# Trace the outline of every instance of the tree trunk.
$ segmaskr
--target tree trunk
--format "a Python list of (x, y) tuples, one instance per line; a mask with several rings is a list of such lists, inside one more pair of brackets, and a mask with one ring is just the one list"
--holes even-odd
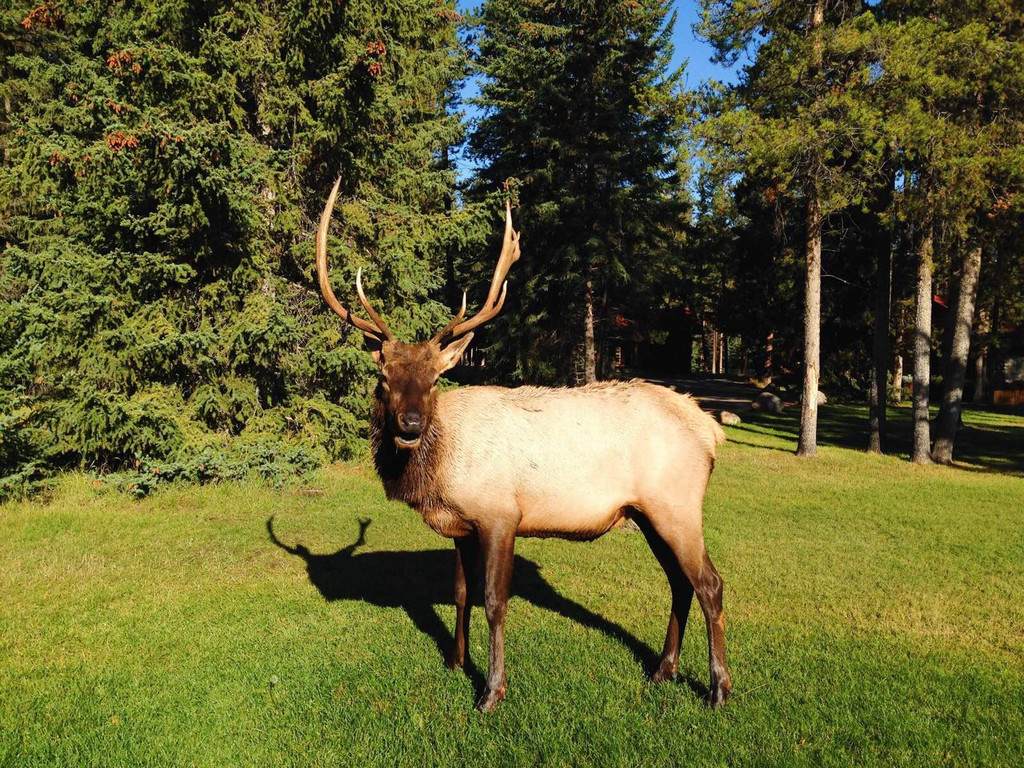
[[(813, 175), (810, 179), (806, 215), (806, 259), (804, 325), (804, 375), (800, 431), (796, 456), (813, 457), (817, 456), (816, 439), (818, 408), (818, 389), (820, 358), (821, 243), (822, 223), (821, 200)], [(815, 0), (811, 13), (809, 32), (812, 38), (811, 79), (817, 79), (823, 63), (823, 49), (822, 26), (824, 22), (824, 0)]]
[(978, 349), (975, 358), (975, 380), (972, 401), (975, 405), (983, 403), (985, 398), (985, 349)]
[(982, 246), (978, 243), (969, 250), (960, 275), (955, 310), (950, 313), (950, 321), (953, 325), (952, 337), (944, 374), (944, 397), (937, 422), (936, 437), (932, 457), (935, 462), (946, 464), (952, 464), (955, 436), (961, 413), (963, 389), (966, 371), (982, 255)]
[(765, 337), (764, 348), (764, 361), (761, 378), (768, 384), (772, 383), (773, 373), (774, 331), (769, 331)]
[[(945, 315), (946, 320), (942, 328), (942, 338), (936, 361), (939, 370), (945, 372), (951, 355), (955, 326), (955, 308), (959, 300), (960, 280), (955, 257), (950, 257), (948, 267), (949, 272), (946, 282), (947, 289), (945, 298), (947, 309)], [(933, 279), (933, 293), (937, 296), (941, 296), (941, 281)], [(958, 251), (963, 252), (964, 244), (961, 240)], [(934, 325), (935, 321), (933, 316), (933, 335), (937, 335)]]
[(822, 68), (824, 50), (823, 39), (821, 29), (824, 23), (824, 10), (825, 4), (824, 0), (816, 0), (812, 8), (809, 28), (809, 32), (812, 36), (812, 54), (811, 63), (812, 67), (816, 72)]
[(891, 299), (891, 255), (888, 246), (880, 249), (876, 286), (872, 358), (873, 368), (870, 390), (870, 403), (869, 418), (870, 434), (868, 451), (874, 453), (883, 453), (886, 446), (886, 434), (887, 382), (890, 344), (889, 339), (889, 319)]
[(601, 317), (600, 326), (597, 333), (598, 342), (597, 346), (599, 363), (597, 367), (598, 376), (602, 380), (609, 380), (612, 376), (612, 371), (615, 364), (615, 346), (612, 342), (613, 330), (615, 326), (612, 316), (612, 311), (606, 285), (601, 298)]
[(893, 401), (896, 405), (900, 405), (902, 401), (903, 357), (902, 351), (896, 354), (893, 370)]
[(980, 404), (985, 401), (986, 393), (987, 360), (988, 356), (988, 341), (991, 328), (989, 314), (985, 309), (979, 308), (976, 330), (975, 375), (974, 388), (972, 400), (973, 404)]
[(584, 376), (585, 384), (590, 384), (597, 381), (596, 368), (596, 348), (594, 322), (594, 308), (593, 285), (592, 280), (588, 279), (586, 284), (585, 299), (584, 360)]
[(804, 330), (804, 375), (801, 420), (797, 456), (816, 457), (816, 435), (818, 408), (818, 388), (820, 356), (821, 245), (822, 219), (820, 199), (815, 192), (807, 201), (807, 225)]
[(700, 362), (701, 373), (713, 373), (713, 332), (708, 325), (706, 319), (702, 318), (701, 323)]
[[(906, 313), (901, 303), (894, 306), (890, 303), (891, 310), (894, 310), (892, 315), (893, 331), (893, 349), (894, 353), (892, 363), (893, 368), (891, 401), (897, 405), (902, 404), (902, 394), (903, 386), (902, 382), (904, 370), (904, 356), (906, 337)], [(890, 260), (890, 274), (892, 274), (892, 264)]]
[(911, 459), (915, 464), (931, 464), (929, 414), (929, 401), (932, 307), (932, 269), (933, 227), (930, 211), (923, 226), (918, 252), (914, 344), (913, 381), (913, 436)]

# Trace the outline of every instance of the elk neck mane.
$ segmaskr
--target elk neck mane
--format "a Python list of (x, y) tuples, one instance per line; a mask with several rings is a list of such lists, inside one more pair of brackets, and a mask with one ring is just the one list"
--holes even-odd
[(382, 481), (388, 498), (400, 500), (417, 509), (424, 510), (442, 506), (442, 489), (438, 487), (437, 473), (442, 457), (443, 443), (443, 426), (438, 419), (434, 419), (422, 435), (422, 442), (415, 451), (399, 450), (395, 445), (387, 425), (386, 409), (378, 390), (372, 400), (370, 427), (370, 439), (375, 468)]

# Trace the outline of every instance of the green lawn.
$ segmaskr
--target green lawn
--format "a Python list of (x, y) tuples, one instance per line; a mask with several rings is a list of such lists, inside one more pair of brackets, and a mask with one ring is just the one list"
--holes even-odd
[[(304, 484), (278, 492), (256, 484), (169, 488), (137, 503), (83, 476), (69, 476), (47, 501), (0, 506), (0, 765), (602, 765), (1024, 765), (1024, 479), (1020, 475), (1024, 417), (972, 411), (963, 446), (980, 471), (916, 465), (828, 446), (815, 461), (792, 456), (794, 415), (764, 418), (728, 431), (733, 441), (722, 448), (706, 506), (707, 545), (726, 582), (727, 644), (736, 692), (726, 711), (710, 712), (700, 703), (707, 677), (706, 639), (696, 603), (685, 642), (679, 683), (653, 686), (644, 677), (664, 636), (668, 587), (641, 536), (616, 531), (593, 544), (522, 540), (508, 628), (509, 699), (489, 716), (471, 709), (480, 675), (445, 670), (441, 653), (451, 639), (451, 544), (431, 533), (405, 506), (386, 502), (374, 475), (362, 466), (335, 467)], [(823, 442), (857, 442), (844, 428), (862, 412), (828, 405), (823, 410)], [(486, 664), (486, 623), (480, 609), (474, 612), (471, 654), (479, 665)], [(359, 547), (360, 520), (372, 520)], [(280, 547), (267, 535), (270, 516)]]

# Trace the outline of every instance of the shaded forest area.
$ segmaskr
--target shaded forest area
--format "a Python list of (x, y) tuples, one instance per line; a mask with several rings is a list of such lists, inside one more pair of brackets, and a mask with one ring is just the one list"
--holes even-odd
[[(505, 312), (477, 341), (466, 377), (503, 383), (574, 384), (644, 370), (741, 373), (781, 388), (803, 402), (798, 452), (815, 454), (818, 394), (873, 405), (863, 447), (886, 450), (885, 403), (913, 397), (913, 460), (952, 461), (961, 399), (986, 402), (1024, 377), (1024, 264), (1020, 243), (1024, 192), (1024, 14), (1008, 2), (703, 2), (697, 33), (714, 46), (718, 60), (740, 65), (737, 84), (706, 83), (689, 92), (671, 61), (672, 4), (658, 0), (487, 0), (471, 19), (443, 0), (279, 0), (128, 2), (14, 0), (0, 17), (0, 498), (23, 495), (65, 467), (108, 473), (133, 494), (172, 479), (204, 481), (256, 473), (275, 479), (363, 451), (373, 368), (360, 343), (321, 303), (313, 271), (314, 222), (335, 178), (343, 179), (331, 242), (333, 281), (341, 295), (362, 267), (369, 292), (401, 338), (423, 339), (448, 320), (464, 289), (479, 303), (497, 251), (503, 198), (512, 195), (524, 256), (512, 271)], [(461, 85), (473, 76), (481, 86), (468, 113)], [(454, 159), (462, 155), (474, 169), (460, 177)], [(928, 402), (942, 407), (930, 424)]]

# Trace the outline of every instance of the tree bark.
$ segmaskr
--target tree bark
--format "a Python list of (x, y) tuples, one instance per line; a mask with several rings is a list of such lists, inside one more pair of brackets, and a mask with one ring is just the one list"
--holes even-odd
[(722, 374), (721, 361), (722, 344), (723, 338), (722, 333), (716, 328), (715, 333), (715, 374)]
[(979, 243), (970, 248), (966, 256), (959, 280), (955, 310), (950, 313), (949, 320), (952, 324), (952, 336), (944, 373), (944, 394), (936, 429), (936, 438), (931, 458), (937, 463), (952, 464), (955, 437), (961, 414), (963, 390), (967, 366), (976, 297), (982, 257), (982, 247)]
[[(904, 362), (904, 356), (906, 337), (906, 314), (902, 305), (897, 303), (894, 307), (891, 302), (893, 331), (892, 390), (890, 396), (893, 403), (900, 405), (902, 401)], [(890, 260), (890, 274), (892, 274), (892, 264)]]
[[(942, 327), (942, 337), (936, 360), (939, 370), (945, 372), (952, 349), (954, 332), (956, 323), (954, 321), (956, 307), (959, 299), (960, 283), (956, 260), (951, 256), (947, 266), (949, 271), (946, 283), (947, 287), (945, 296), (947, 309), (945, 315), (946, 320)], [(933, 279), (933, 294), (941, 296), (942, 281)], [(939, 334), (934, 326), (935, 320), (933, 316), (933, 337)], [(965, 246), (961, 241), (958, 252), (962, 252)]]
[(913, 381), (913, 435), (911, 459), (915, 464), (931, 464), (929, 413), (930, 359), (931, 351), (933, 225), (930, 211), (924, 223), (918, 249), (914, 344)]
[(903, 357), (902, 352), (897, 352), (895, 359), (893, 370), (893, 402), (897, 405), (902, 404)]
[(887, 384), (890, 343), (889, 342), (889, 327), (891, 296), (891, 255), (888, 246), (879, 249), (875, 304), (872, 359), (873, 369), (870, 390), (869, 423), (870, 431), (868, 452), (882, 454), (886, 448)]
[(713, 351), (712, 336), (713, 332), (710, 328), (705, 318), (702, 318), (701, 323), (700, 358), (700, 368), (702, 373), (713, 373)]
[(816, 0), (811, 10), (811, 15), (809, 28), (809, 32), (812, 36), (812, 58), (811, 62), (812, 68), (816, 71), (821, 69), (823, 62), (824, 47), (821, 29), (824, 23), (824, 14), (825, 4), (824, 0)]
[(985, 398), (985, 349), (978, 349), (975, 358), (975, 378), (972, 402), (977, 405), (983, 403)]
[[(817, 455), (816, 441), (818, 406), (818, 388), (820, 361), (821, 244), (822, 222), (821, 198), (813, 173), (808, 180), (808, 197), (806, 215), (806, 259), (804, 325), (804, 375), (800, 431), (796, 456), (813, 457)], [(811, 13), (810, 23), (808, 32), (812, 37), (811, 80), (817, 79), (823, 64), (823, 46), (822, 27), (824, 23), (824, 0), (815, 0)]]
[(815, 191), (810, 197), (807, 204), (806, 223), (807, 227), (804, 326), (804, 376), (800, 432), (796, 455), (804, 457), (816, 457), (816, 435), (818, 408), (818, 388), (820, 357), (821, 243), (822, 223), (821, 202)]
[(972, 400), (973, 404), (980, 404), (984, 402), (986, 397), (988, 345), (989, 334), (991, 327), (989, 321), (989, 314), (985, 309), (979, 308), (976, 326), (975, 375), (974, 388)]
[(585, 299), (584, 362), (584, 376), (585, 384), (590, 384), (597, 381), (596, 368), (596, 348), (594, 322), (594, 310), (593, 283), (589, 278), (586, 283)]
[(603, 292), (600, 305), (601, 307), (599, 327), (595, 331), (597, 339), (597, 354), (598, 358), (597, 375), (602, 380), (611, 379), (615, 358), (614, 346), (611, 339), (615, 326), (612, 316), (612, 309), (609, 301), (607, 284)]
[(706, 359), (705, 372), (714, 375), (715, 362), (717, 358), (714, 340), (714, 332), (713, 328), (706, 328), (705, 333), (705, 353)]

